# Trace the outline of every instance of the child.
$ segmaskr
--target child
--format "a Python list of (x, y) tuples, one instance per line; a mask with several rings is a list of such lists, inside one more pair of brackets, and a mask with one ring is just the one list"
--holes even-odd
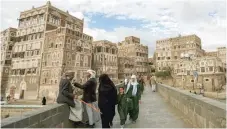
[(118, 111), (120, 118), (120, 122), (121, 128), (123, 128), (126, 120), (127, 118), (127, 98), (125, 93), (124, 92), (124, 87), (120, 87), (119, 89), (118, 100)]

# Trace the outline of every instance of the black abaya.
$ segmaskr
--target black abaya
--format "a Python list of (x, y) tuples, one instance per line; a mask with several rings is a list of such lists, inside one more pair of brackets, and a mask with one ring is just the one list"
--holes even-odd
[(113, 118), (115, 115), (115, 106), (117, 102), (117, 92), (116, 88), (113, 83), (109, 78), (108, 75), (104, 74), (102, 75), (101, 75), (99, 79), (100, 83), (99, 90), (99, 94), (98, 103), (100, 110), (102, 113), (101, 117), (102, 121), (102, 127), (105, 128), (110, 128), (110, 124), (112, 123)]

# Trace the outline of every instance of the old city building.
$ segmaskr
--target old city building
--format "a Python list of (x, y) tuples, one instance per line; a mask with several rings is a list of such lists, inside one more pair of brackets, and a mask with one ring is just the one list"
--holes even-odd
[(147, 75), (148, 73), (148, 46), (145, 46), (140, 43), (140, 38), (139, 38), (132, 36), (128, 36), (130, 37), (125, 37), (125, 40), (119, 43), (118, 44), (118, 51), (119, 51), (118, 55), (121, 56), (125, 56), (133, 58), (135, 61), (135, 68), (136, 72), (139, 76), (141, 74), (143, 75)]
[(170, 38), (165, 39), (156, 41), (156, 61), (155, 59), (156, 65), (156, 69), (159, 71), (163, 69), (165, 67), (173, 67), (174, 63), (181, 59), (182, 55), (189, 54), (187, 55), (192, 55), (196, 57), (200, 57), (203, 56), (204, 52), (204, 51), (201, 47), (201, 40), (198, 36), (194, 35), (183, 36), (179, 35), (178, 37)]
[(216, 57), (220, 58), (225, 65), (226, 65), (226, 47), (218, 47), (216, 51), (208, 51), (204, 52), (204, 56), (212, 57)]
[(218, 47), (216, 51), (207, 51), (204, 53), (204, 57), (205, 56), (217, 57), (221, 59), (224, 64), (226, 64), (226, 47)]
[(80, 31), (71, 29), (67, 27), (57, 27), (59, 28), (53, 30), (45, 32), (45, 43), (43, 49), (42, 67), (40, 85), (40, 96), (47, 96), (51, 98), (57, 97), (58, 91), (58, 85), (61, 77), (64, 71), (73, 71), (75, 72), (75, 76), (74, 80), (80, 83), (84, 83), (86, 81), (85, 74), (86, 71), (91, 68), (91, 59), (92, 41), (92, 37), (87, 35)]
[(220, 88), (226, 84), (226, 76), (225, 78), (226, 69), (227, 68), (223, 67), (223, 64), (220, 58), (214, 57), (207, 57), (203, 56), (205, 57), (200, 57), (189, 60), (182, 59), (177, 62), (179, 63), (175, 63), (174, 68), (174, 72), (177, 76), (176, 77), (176, 82), (175, 86), (187, 88), (185, 89), (193, 89), (193, 87), (197, 89), (199, 88), (203, 88), (207, 91), (216, 91), (222, 89)]
[(101, 40), (99, 41), (94, 41), (93, 44), (93, 49), (94, 55), (93, 64), (92, 68), (97, 72), (97, 76), (99, 76), (103, 73), (107, 73), (109, 76), (113, 81), (113, 82), (117, 82), (118, 80), (118, 67), (117, 52), (118, 54), (117, 44), (111, 42), (106, 40)]
[(121, 81), (125, 79), (126, 78), (130, 78), (132, 74), (136, 74), (135, 67), (135, 61), (132, 57), (122, 56), (120, 57), (118, 57), (118, 77), (120, 81), (121, 79)]
[[(17, 40), (13, 48), (12, 68), (9, 81), (8, 86), (7, 94), (9, 94), (10, 89), (14, 88), (16, 93), (11, 96), (17, 99), (21, 98), (30, 99), (34, 99), (38, 97), (38, 92), (40, 96), (41, 95), (54, 96), (57, 86), (51, 88), (55, 89), (55, 90), (50, 93), (50, 88), (53, 84), (58, 85), (59, 79), (61, 75), (63, 68), (68, 70), (72, 70), (79, 66), (82, 71), (85, 69), (90, 68), (91, 52), (91, 47), (92, 37), (85, 34), (83, 34), (83, 29), (84, 19), (81, 20), (71, 15), (67, 12), (62, 11), (51, 5), (52, 4), (48, 1), (46, 5), (21, 12), (19, 19), (19, 24), (16, 36)], [(83, 78), (83, 73), (80, 71), (76, 71), (77, 78), (80, 75), (80, 82)], [(81, 52), (74, 51), (78, 53), (69, 56), (69, 53), (75, 49)], [(40, 80), (40, 74), (43, 77)], [(58, 36), (54, 38), (52, 35)], [(57, 71), (49, 70), (53, 68), (53, 69)]]
[[(226, 48), (219, 48), (218, 51), (209, 52), (205, 52), (201, 47), (201, 41), (199, 37), (195, 35), (189, 35), (187, 36), (179, 36), (174, 38), (170, 38), (162, 40), (158, 40), (156, 43), (156, 70), (161, 71), (166, 68), (170, 68), (173, 73), (175, 81), (173, 83), (175, 82), (174, 86), (181, 87), (188, 89), (199, 88), (203, 88), (208, 91), (215, 91), (220, 89), (226, 82), (226, 75), (225, 77), (226, 70), (224, 62), (225, 60)], [(218, 58), (218, 53), (220, 54)]]
[(217, 50), (217, 57), (221, 59), (224, 64), (226, 65), (226, 47), (218, 47)]
[(13, 47), (15, 43), (16, 39), (16, 33), (17, 29), (13, 28), (9, 28), (1, 32), (1, 60), (0, 58), (1, 64), (1, 81), (0, 79), (1, 87), (1, 97), (5, 97), (5, 94), (9, 78), (9, 74), (11, 70), (12, 57), (12, 53)]
[(10, 95), (17, 99), (22, 99), (27, 97), (31, 99), (33, 98), (33, 99), (37, 97), (38, 90), (39, 86), (39, 80), (41, 60), (42, 50), (41, 48), (44, 42), (44, 34), (46, 30), (47, 18), (50, 14), (46, 13), (48, 12), (49, 5), (46, 5), (41, 7), (35, 8), (34, 7), (30, 10), (24, 11), (20, 13), (19, 22), (17, 33), (17, 40), (13, 49), (12, 69), (8, 86), (10, 90), (10, 88), (15, 87), (15, 95)]
[(217, 57), (217, 51), (205, 51), (204, 54), (204, 56)]

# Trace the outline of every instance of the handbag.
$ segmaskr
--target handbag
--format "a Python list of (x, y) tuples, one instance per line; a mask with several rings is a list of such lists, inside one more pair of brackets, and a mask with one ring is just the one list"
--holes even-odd
[(75, 122), (80, 121), (82, 121), (82, 115), (83, 111), (82, 104), (80, 101), (76, 100), (74, 100), (75, 104), (75, 107), (70, 107), (70, 111), (69, 118), (70, 120)]
[[(93, 112), (93, 118), (94, 122), (97, 122), (101, 120), (101, 116), (100, 112), (99, 112), (92, 110)], [(93, 102), (92, 105), (97, 109), (99, 109), (97, 101), (95, 102)]]

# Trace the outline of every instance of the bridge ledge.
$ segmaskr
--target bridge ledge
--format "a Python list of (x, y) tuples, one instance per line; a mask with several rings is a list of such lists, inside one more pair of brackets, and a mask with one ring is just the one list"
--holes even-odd
[(68, 127), (70, 123), (69, 124), (68, 118), (69, 114), (69, 110), (68, 105), (64, 104), (55, 104), (51, 105), (48, 105), (43, 107), (36, 110), (31, 111), (23, 113), (23, 115), (19, 116), (14, 116), (7, 118), (3, 119), (1, 123), (1, 128), (41, 128), (45, 128), (54, 127), (54, 128), (58, 126)]
[(182, 113), (184, 117), (185, 118), (194, 126), (192, 127), (207, 128), (226, 128), (226, 107), (225, 103), (224, 103), (204, 97), (200, 95), (196, 95), (173, 87), (162, 84), (158, 84), (157, 89), (157, 90), (162, 97), (174, 107)]

